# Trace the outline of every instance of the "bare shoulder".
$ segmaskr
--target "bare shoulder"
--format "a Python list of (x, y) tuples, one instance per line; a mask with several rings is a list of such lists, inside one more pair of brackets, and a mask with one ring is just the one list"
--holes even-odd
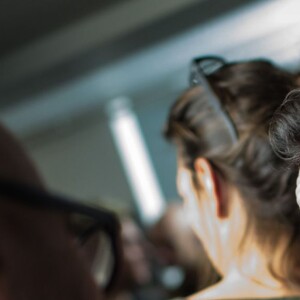
[[(287, 296), (283, 297), (282, 294), (278, 296), (278, 291), (275, 292), (258, 288), (260, 287), (253, 288), (253, 290), (246, 289), (245, 287), (241, 286), (234, 287), (230, 285), (224, 284), (222, 282), (201, 291), (186, 298), (186, 300), (207, 300), (212, 299), (216, 300), (227, 299), (259, 299), (257, 298), (263, 299), (285, 299), (296, 300), (300, 297), (291, 296)], [(283, 298), (277, 298), (279, 297)]]
[(222, 299), (221, 295), (214, 289), (206, 289), (202, 291), (192, 295), (186, 298), (186, 300), (199, 300), (206, 299), (204, 300), (213, 299)]
[(213, 299), (222, 299), (224, 298), (224, 294), (221, 292), (223, 288), (219, 287), (223, 285), (221, 284), (216, 284), (203, 290), (190, 296), (185, 299), (188, 300), (199, 300), (206, 299), (204, 300)]

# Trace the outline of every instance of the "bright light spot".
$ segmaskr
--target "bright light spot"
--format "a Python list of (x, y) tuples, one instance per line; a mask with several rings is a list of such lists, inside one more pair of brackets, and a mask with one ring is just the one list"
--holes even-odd
[(128, 99), (124, 98), (117, 98), (109, 104), (110, 125), (116, 145), (122, 161), (139, 210), (143, 221), (147, 224), (151, 224), (157, 220), (161, 215), (165, 207), (165, 201), (155, 175), (140, 129), (136, 116), (128, 106)]

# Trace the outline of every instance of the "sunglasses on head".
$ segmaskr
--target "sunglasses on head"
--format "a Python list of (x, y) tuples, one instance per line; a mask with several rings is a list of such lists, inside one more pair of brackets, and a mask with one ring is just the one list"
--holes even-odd
[(230, 136), (233, 142), (237, 141), (238, 137), (238, 133), (233, 121), (232, 120), (226, 109), (222, 104), (219, 98), (214, 91), (208, 79), (209, 76), (214, 74), (226, 65), (226, 61), (222, 58), (217, 56), (201, 56), (193, 59), (191, 64), (190, 75), (190, 87), (199, 86), (203, 87), (205, 92), (209, 95), (210, 102), (214, 109), (223, 119), (227, 127)]

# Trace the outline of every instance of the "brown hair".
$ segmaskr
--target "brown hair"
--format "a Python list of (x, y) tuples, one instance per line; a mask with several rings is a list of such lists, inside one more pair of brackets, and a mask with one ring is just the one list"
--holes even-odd
[[(296, 204), (294, 191), (297, 173), (294, 169), (284, 170), (282, 166), (284, 162), (274, 154), (268, 139), (269, 124), (273, 114), (289, 91), (296, 87), (296, 76), (278, 68), (268, 61), (264, 60), (253, 60), (253, 61), (230, 63), (226, 64), (207, 78), (223, 107), (229, 115), (238, 133), (238, 139), (234, 143), (229, 137), (228, 131), (223, 119), (210, 103), (210, 96), (201, 86), (188, 89), (173, 105), (170, 112), (165, 132), (166, 137), (178, 145), (179, 155), (188, 168), (194, 170), (194, 162), (197, 157), (203, 157), (208, 159), (215, 170), (228, 182), (236, 186), (241, 194), (257, 239), (266, 248), (270, 251), (280, 243), (282, 236), (275, 228), (279, 228), (290, 236), (289, 244), (285, 253), (285, 279), (279, 278), (286, 282), (300, 284), (300, 277), (299, 270), (300, 262), (297, 257), (300, 250), (300, 213)], [(272, 272), (272, 254), (270, 260), (270, 269)]]
[(299, 167), (300, 165), (300, 89), (295, 89), (288, 94), (283, 102), (274, 114), (270, 126), (270, 141), (273, 148), (275, 152), (279, 157), (288, 162), (289, 165)]

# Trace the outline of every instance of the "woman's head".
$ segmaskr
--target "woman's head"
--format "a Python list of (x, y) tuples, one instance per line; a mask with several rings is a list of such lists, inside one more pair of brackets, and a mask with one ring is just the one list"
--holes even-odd
[[(215, 264), (224, 272), (229, 265), (231, 259), (237, 252), (246, 253), (250, 240), (255, 242), (263, 252), (271, 251), (273, 247), (282, 243), (282, 239), (289, 237), (285, 244), (289, 244), (290, 255), (295, 243), (299, 245), (296, 229), (300, 223), (300, 215), (295, 210), (293, 189), (297, 174), (292, 170), (282, 171), (282, 161), (273, 153), (268, 140), (269, 123), (274, 112), (278, 108), (286, 94), (297, 85), (295, 76), (278, 68), (266, 60), (253, 60), (253, 61), (224, 64), (204, 78), (200, 68), (200, 84), (189, 89), (178, 99), (171, 109), (165, 135), (178, 146), (178, 156), (181, 174), (178, 178), (181, 192), (191, 200), (187, 202), (197, 204), (189, 210), (193, 212), (194, 227), (202, 240)], [(270, 258), (269, 266), (274, 267)]]

